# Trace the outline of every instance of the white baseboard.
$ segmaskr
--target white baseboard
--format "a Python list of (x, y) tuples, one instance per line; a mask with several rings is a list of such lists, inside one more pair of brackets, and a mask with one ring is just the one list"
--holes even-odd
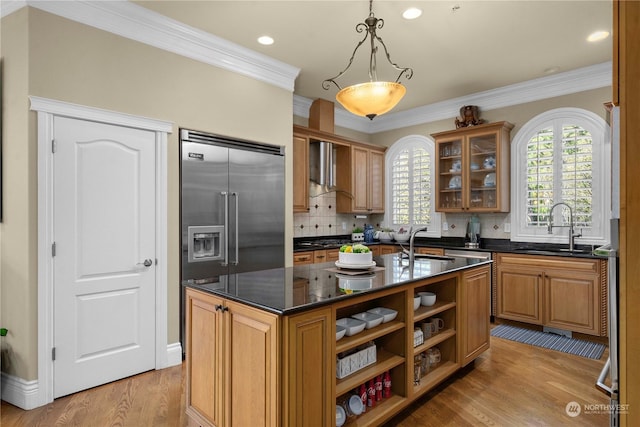
[(171, 367), (174, 366), (179, 365), (183, 362), (182, 357), (182, 351), (181, 342), (170, 344), (167, 347), (167, 367)]
[(2, 400), (20, 408), (25, 410), (34, 409), (40, 405), (38, 391), (39, 386), (37, 380), (28, 381), (2, 372), (0, 376), (0, 380), (1, 396)]
[[(11, 404), (24, 410), (29, 410), (42, 406), (51, 402), (40, 403), (39, 388), (39, 384), (38, 380), (34, 380), (28, 381), (3, 372), (0, 375), (1, 400)], [(167, 367), (179, 365), (182, 363), (182, 348), (180, 342), (167, 345)]]

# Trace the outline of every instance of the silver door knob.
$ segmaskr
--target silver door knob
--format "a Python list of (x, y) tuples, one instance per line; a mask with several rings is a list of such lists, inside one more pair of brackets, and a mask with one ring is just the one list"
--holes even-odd
[(143, 265), (145, 267), (150, 267), (153, 263), (154, 262), (150, 259), (145, 259), (144, 262), (140, 263), (137, 263), (138, 266)]

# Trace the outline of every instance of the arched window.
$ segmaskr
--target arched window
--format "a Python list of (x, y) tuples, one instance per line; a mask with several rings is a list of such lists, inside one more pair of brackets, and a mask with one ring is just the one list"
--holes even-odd
[(440, 237), (440, 216), (435, 211), (435, 155), (435, 143), (425, 136), (411, 135), (400, 139), (388, 149), (385, 157), (386, 169), (386, 183), (387, 205), (385, 211), (385, 226), (395, 229), (427, 226), (429, 230), (419, 235), (429, 237)]
[[(609, 128), (604, 120), (593, 113), (585, 110), (570, 108), (562, 108), (548, 111), (533, 118), (520, 130), (513, 140), (512, 161), (512, 233), (511, 240), (567, 243), (568, 232), (566, 228), (554, 228), (551, 235), (548, 230), (550, 209), (555, 203), (564, 202), (572, 208), (575, 233), (582, 233), (575, 242), (585, 244), (602, 244), (608, 240), (608, 221), (610, 214), (610, 186), (611, 182)], [(553, 225), (569, 225), (569, 210), (560, 205), (553, 213)]]

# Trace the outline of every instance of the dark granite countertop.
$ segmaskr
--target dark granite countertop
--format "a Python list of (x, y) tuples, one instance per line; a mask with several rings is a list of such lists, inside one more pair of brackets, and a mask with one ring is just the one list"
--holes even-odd
[[(374, 257), (377, 267), (368, 273), (360, 275), (347, 275), (338, 273), (334, 263), (312, 264), (222, 276), (220, 282), (203, 285), (187, 285), (192, 288), (202, 290), (232, 300), (237, 301), (270, 312), (282, 315), (308, 310), (366, 293), (374, 293), (391, 287), (404, 285), (415, 281), (477, 266), (492, 262), (478, 259), (453, 257), (446, 259), (416, 258), (412, 274), (409, 270), (407, 257), (400, 259), (399, 253)], [(363, 288), (351, 293), (343, 289), (349, 287)]]
[[(416, 237), (414, 244), (415, 247), (429, 247), (456, 250), (463, 250), (485, 252), (496, 252), (535, 255), (558, 256), (588, 258), (603, 258), (600, 256), (592, 254), (593, 247), (589, 245), (576, 245), (575, 251), (567, 251), (567, 244), (559, 244), (524, 242), (513, 242), (508, 239), (495, 239), (481, 238), (480, 243), (480, 248), (465, 248), (465, 239), (461, 237), (452, 237), (432, 238)], [(340, 247), (341, 243), (316, 245), (308, 244), (316, 241), (328, 241), (326, 236), (321, 238), (294, 238), (294, 252)], [(387, 242), (381, 242), (377, 240), (372, 243), (364, 243), (369, 246), (380, 244), (388, 244), (402, 246), (408, 249), (409, 243)], [(337, 236), (331, 236), (336, 239), (347, 241), (350, 236), (346, 235), (341, 235)]]

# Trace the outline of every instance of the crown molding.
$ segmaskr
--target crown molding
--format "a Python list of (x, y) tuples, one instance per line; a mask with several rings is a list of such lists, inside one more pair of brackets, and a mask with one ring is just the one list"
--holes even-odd
[[(16, 2), (23, 6), (27, 5), (47, 12), (133, 40), (208, 64), (253, 78), (293, 92), (295, 80), (299, 73), (300, 69), (246, 48), (206, 32), (187, 25), (127, 1), (88, 1), (84, 0), (64, 1), (39, 1), (27, 0)], [(19, 9), (18, 5), (10, 4), (6, 9), (13, 11)], [(2, 13), (4, 17), (5, 9), (3, 0)]]

